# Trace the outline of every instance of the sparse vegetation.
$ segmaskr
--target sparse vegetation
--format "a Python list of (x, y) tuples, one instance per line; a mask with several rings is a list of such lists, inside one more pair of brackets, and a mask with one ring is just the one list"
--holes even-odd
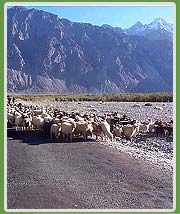
[(54, 101), (58, 102), (71, 101), (96, 101), (109, 102), (113, 101), (120, 102), (173, 102), (173, 94), (171, 93), (141, 93), (137, 94), (70, 94), (50, 95), (42, 95), (38, 94), (34, 95), (30, 94), (18, 95), (11, 94), (11, 96), (13, 96), (19, 101), (23, 100), (26, 101)]

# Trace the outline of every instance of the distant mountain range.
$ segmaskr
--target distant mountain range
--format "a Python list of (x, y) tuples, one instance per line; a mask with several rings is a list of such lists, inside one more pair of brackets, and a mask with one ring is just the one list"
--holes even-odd
[(40, 10), (32, 9), (28, 9), (24, 7), (13, 7), (8, 9), (7, 26), (7, 65), (7, 84), (8, 92), (19, 93), (44, 93), (49, 94), (53, 93), (57, 94), (62, 93), (112, 93), (157, 92), (172, 92), (173, 84), (173, 25), (160, 18), (155, 19), (152, 23), (145, 25), (139, 22), (127, 29), (122, 29), (118, 27), (113, 27), (109, 25), (96, 26), (86, 23), (78, 23), (70, 21), (66, 19), (61, 19), (56, 15)]
[(129, 28), (124, 30), (125, 33), (129, 35), (134, 35), (143, 36), (149, 39), (154, 40), (158, 40), (167, 39), (172, 41), (173, 39), (173, 25), (169, 23), (167, 23), (164, 19), (160, 18), (156, 18), (154, 21), (147, 25), (143, 25), (141, 22), (137, 22), (136, 24)]
[(109, 25), (105, 24), (101, 26), (104, 28), (107, 28), (120, 33), (124, 33), (128, 35), (133, 35), (142, 36), (149, 39), (154, 40), (158, 40), (167, 39), (171, 41), (173, 41), (173, 24), (169, 23), (167, 23), (164, 19), (160, 18), (156, 18), (154, 21), (149, 24), (145, 25), (147, 24), (144, 25), (140, 22), (139, 21), (135, 24), (129, 28), (125, 29), (122, 29), (118, 27), (113, 27)]

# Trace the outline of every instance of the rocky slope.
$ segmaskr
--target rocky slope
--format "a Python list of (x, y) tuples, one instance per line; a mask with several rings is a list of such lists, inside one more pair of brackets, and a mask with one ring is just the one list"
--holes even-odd
[(8, 65), (7, 72), (8, 92), (23, 93), (115, 93), (138, 92), (167, 92), (172, 91), (173, 53), (172, 41), (163, 39), (159, 40), (151, 40), (142, 36), (132, 35), (126, 35), (119, 27), (115, 30), (110, 27), (104, 26), (95, 26), (85, 23), (78, 23), (72, 22), (66, 19), (59, 19), (58, 16), (41, 10), (29, 9), (22, 7), (13, 7), (8, 9), (7, 26), (7, 40), (8, 46), (7, 57)]

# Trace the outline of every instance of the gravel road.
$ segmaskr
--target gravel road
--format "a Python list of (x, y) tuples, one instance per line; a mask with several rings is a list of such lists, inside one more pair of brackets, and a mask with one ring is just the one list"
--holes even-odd
[[(172, 143), (172, 139), (152, 138), (143, 141), (142, 136), (140, 139), (146, 146), (137, 151), (143, 151), (144, 156), (147, 152), (153, 161), (148, 161), (148, 159), (143, 159), (133, 154), (141, 154), (134, 150), (138, 148), (136, 141), (131, 142), (117, 141), (113, 144), (108, 144), (104, 142), (94, 142), (94, 141), (66, 143), (54, 143), (44, 139), (39, 135), (17, 133), (8, 135), (7, 150), (7, 208), (10, 209), (161, 209), (173, 209), (173, 177), (172, 154), (173, 150)], [(153, 107), (144, 107), (142, 103), (140, 108), (132, 108), (132, 102), (126, 107), (122, 105), (116, 106), (101, 104), (101, 112), (114, 111), (119, 111), (133, 115), (133, 118), (141, 117), (142, 119), (148, 116), (155, 118), (159, 118), (172, 119), (172, 104), (159, 104), (163, 107), (163, 111), (155, 111)], [(166, 160), (171, 160), (165, 166), (163, 160), (162, 163), (156, 154), (156, 160), (152, 154), (163, 150), (160, 146), (157, 151), (149, 151), (145, 149), (149, 142), (156, 144), (160, 144), (165, 142), (168, 146)], [(89, 103), (76, 103), (76, 110), (82, 110), (88, 106), (92, 111), (96, 109), (100, 112), (99, 104)], [(70, 111), (75, 107), (71, 104), (68, 110), (64, 103), (60, 107)], [(132, 150), (128, 150), (129, 146)], [(172, 167), (166, 167), (167, 165)]]
[(56, 143), (41, 143), (41, 139), (36, 138), (36, 142), (29, 138), (27, 142), (25, 136), (23, 139), (26, 143), (16, 139), (8, 138), (8, 161), (7, 199), (7, 205), (8, 209), (96, 209), (172, 209), (173, 204), (172, 171), (144, 161), (132, 157), (115, 149), (106, 146), (97, 142), (92, 142)]

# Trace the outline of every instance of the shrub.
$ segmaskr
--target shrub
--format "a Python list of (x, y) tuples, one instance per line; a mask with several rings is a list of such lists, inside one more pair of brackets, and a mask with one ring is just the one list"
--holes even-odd
[(98, 101), (113, 102), (111, 101), (118, 102), (147, 102), (148, 105), (148, 102), (173, 102), (173, 94), (171, 93), (141, 93), (139, 94), (70, 94), (50, 95), (31, 95), (33, 94), (27, 95), (29, 94), (23, 95), (9, 95), (15, 97), (17, 101), (25, 100), (26, 101), (56, 101), (60, 102), (69, 101)]

